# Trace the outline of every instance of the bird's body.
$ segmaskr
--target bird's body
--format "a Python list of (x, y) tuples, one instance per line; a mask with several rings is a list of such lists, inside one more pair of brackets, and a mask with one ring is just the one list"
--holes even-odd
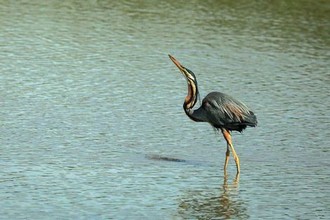
[(256, 117), (253, 112), (246, 107), (245, 104), (224, 93), (218, 92), (211, 92), (203, 99), (202, 104), (198, 109), (192, 111), (190, 115), (189, 115), (193, 120), (198, 121), (207, 122), (211, 124), (214, 128), (220, 129), (224, 128), (230, 131), (237, 131), (241, 132), (248, 126), (254, 126), (258, 123)]
[(230, 131), (237, 131), (241, 132), (248, 126), (255, 127), (257, 124), (257, 119), (254, 113), (242, 102), (226, 94), (219, 92), (211, 92), (202, 100), (202, 104), (198, 109), (193, 109), (199, 96), (197, 81), (195, 74), (190, 70), (181, 65), (173, 56), (169, 55), (170, 58), (186, 78), (188, 87), (188, 93), (185, 99), (183, 106), (185, 112), (189, 118), (197, 122), (208, 122), (215, 128), (221, 131), (227, 142), (227, 148), (224, 169), (225, 175), (227, 167), (230, 153), (230, 149), (232, 152), (236, 163), (237, 171), (237, 176), (240, 171), (240, 166), (239, 159), (232, 144)]

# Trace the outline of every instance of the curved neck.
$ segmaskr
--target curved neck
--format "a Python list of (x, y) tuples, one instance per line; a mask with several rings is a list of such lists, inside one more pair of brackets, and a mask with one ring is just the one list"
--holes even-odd
[(183, 104), (183, 108), (186, 114), (190, 119), (198, 122), (203, 120), (200, 118), (199, 111), (201, 110), (193, 110), (193, 108), (195, 105), (196, 104), (198, 95), (199, 95), (197, 86), (198, 85), (193, 82), (189, 81), (187, 82), (188, 88), (188, 93)]
[(188, 108), (184, 105), (186, 104), (184, 102), (183, 108), (186, 114), (190, 119), (194, 121), (198, 121), (198, 119), (193, 116), (194, 110), (192, 108)]
[(198, 90), (197, 84), (196, 84), (192, 81), (188, 80), (187, 83), (188, 89), (188, 93), (186, 97), (185, 96), (184, 107), (186, 109), (192, 109), (194, 106), (196, 104), (198, 95), (199, 95)]
[(195, 110), (191, 108), (187, 108), (187, 107), (184, 102), (183, 107), (183, 108), (187, 116), (192, 120), (196, 122), (204, 122), (208, 120), (206, 119), (204, 109), (201, 107)]
[(186, 76), (188, 91), (187, 96), (186, 96), (183, 104), (183, 108), (187, 116), (192, 120), (198, 122), (206, 121), (204, 109), (201, 107), (195, 110), (193, 109), (196, 103), (198, 98), (199, 98), (199, 94), (197, 80), (195, 76), (191, 71), (190, 73), (190, 77), (188, 77)]

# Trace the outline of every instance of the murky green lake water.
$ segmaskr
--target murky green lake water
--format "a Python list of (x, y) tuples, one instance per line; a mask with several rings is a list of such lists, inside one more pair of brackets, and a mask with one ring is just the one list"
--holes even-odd
[[(0, 1), (0, 213), (1, 219), (327, 219), (330, 215), (330, 159), (330, 100), (329, 96), (330, 84), (330, 4), (326, 1), (194, 1), (190, 2), (178, 1), (157, 2), (149, 1)], [(213, 90), (225, 92), (243, 101), (255, 111), (259, 120), (258, 128), (247, 129), (243, 134), (233, 133), (234, 146), (241, 160), (241, 175), (239, 183), (234, 183), (235, 163), (230, 159), (228, 180), (223, 177), (226, 143), (208, 124), (191, 122), (185, 115), (182, 106), (186, 91), (186, 82), (168, 57), (169, 52), (197, 75), (202, 97)], [(154, 160), (155, 157), (176, 158), (180, 161)]]

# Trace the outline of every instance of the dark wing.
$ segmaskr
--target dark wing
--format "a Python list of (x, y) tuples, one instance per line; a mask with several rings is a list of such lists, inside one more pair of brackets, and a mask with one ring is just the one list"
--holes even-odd
[(202, 103), (202, 107), (206, 113), (207, 117), (207, 121), (215, 127), (218, 128), (225, 128), (229, 130), (234, 130), (241, 131), (248, 126), (257, 126), (257, 121), (256, 117), (252, 111), (243, 103), (226, 94), (218, 92), (212, 92), (204, 98)]

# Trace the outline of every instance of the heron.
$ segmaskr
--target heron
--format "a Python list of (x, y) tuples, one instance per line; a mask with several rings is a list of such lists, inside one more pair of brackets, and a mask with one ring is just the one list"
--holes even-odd
[(183, 104), (183, 108), (187, 116), (195, 122), (207, 122), (217, 130), (221, 131), (223, 136), (227, 143), (227, 148), (225, 156), (224, 170), (224, 174), (227, 175), (227, 167), (231, 151), (236, 164), (237, 174), (238, 176), (240, 172), (240, 161), (232, 143), (231, 132), (234, 131), (242, 132), (247, 126), (254, 127), (257, 125), (257, 118), (253, 111), (248, 108), (244, 103), (224, 93), (218, 92), (211, 92), (203, 99), (200, 107), (196, 109), (194, 107), (199, 97), (199, 93), (197, 79), (195, 75), (192, 71), (180, 64), (178, 60), (169, 54), (169, 57), (186, 79), (188, 87), (188, 93)]

